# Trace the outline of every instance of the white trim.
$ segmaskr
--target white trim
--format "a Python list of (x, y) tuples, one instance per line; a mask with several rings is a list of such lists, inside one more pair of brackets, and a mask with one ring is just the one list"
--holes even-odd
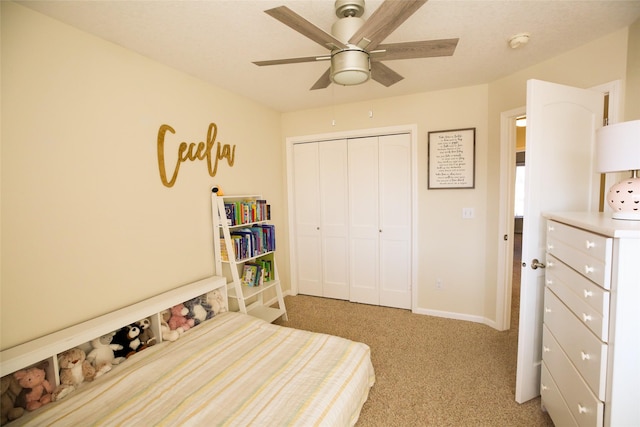
[(297, 275), (295, 269), (296, 263), (295, 238), (295, 225), (293, 219), (294, 206), (293, 193), (293, 145), (296, 144), (330, 140), (356, 138), (405, 133), (409, 133), (411, 140), (412, 170), (412, 260), (411, 294), (412, 298), (411, 308), (414, 313), (417, 308), (417, 296), (418, 234), (418, 192), (417, 143), (418, 135), (417, 123), (387, 127), (355, 130), (311, 135), (295, 136), (286, 138), (286, 145), (288, 217), (289, 235), (290, 274), (291, 294), (298, 295)]
[[(516, 137), (515, 124), (516, 117), (526, 114), (526, 107), (520, 107), (501, 113), (500, 182), (498, 240), (498, 258), (496, 296), (496, 313), (494, 327), (500, 331), (509, 329), (511, 318), (512, 270), (511, 266), (513, 262), (514, 208), (514, 202), (515, 144)], [(504, 236), (508, 236), (508, 240), (504, 241)]]
[(471, 315), (462, 313), (451, 312), (421, 308), (417, 308), (412, 312), (416, 314), (427, 315), (442, 318), (474, 322), (472, 323), (488, 324), (488, 321), (484, 317), (475, 315)]

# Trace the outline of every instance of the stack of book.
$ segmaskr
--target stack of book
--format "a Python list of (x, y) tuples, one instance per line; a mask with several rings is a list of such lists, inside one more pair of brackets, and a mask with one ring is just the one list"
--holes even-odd
[(268, 267), (262, 262), (256, 263), (246, 263), (243, 267), (243, 272), (241, 282), (243, 285), (252, 287), (259, 286), (271, 280), (271, 264), (269, 260)]
[(270, 205), (267, 204), (266, 200), (258, 199), (257, 200), (235, 201), (231, 201), (225, 202), (225, 212), (228, 225), (233, 226), (258, 222), (263, 221), (270, 220)]
[[(275, 251), (275, 229), (273, 225), (269, 224), (261, 224), (250, 227), (235, 230), (230, 233), (233, 244), (234, 253), (237, 259), (243, 259), (252, 258), (270, 252)], [(228, 255), (225, 258), (225, 254), (228, 254), (228, 250), (226, 246), (222, 250), (222, 243), (224, 239), (221, 239), (221, 247), (223, 260), (228, 260)]]

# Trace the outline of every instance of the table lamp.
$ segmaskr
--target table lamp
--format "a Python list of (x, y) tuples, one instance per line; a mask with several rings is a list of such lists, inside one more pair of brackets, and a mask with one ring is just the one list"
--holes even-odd
[(623, 220), (635, 220), (640, 221), (640, 179), (639, 175), (640, 165), (640, 120), (624, 122), (603, 127), (596, 131), (596, 170), (602, 173), (613, 172), (630, 171), (631, 177), (623, 180), (612, 186), (606, 196), (607, 202), (613, 211), (612, 218)]

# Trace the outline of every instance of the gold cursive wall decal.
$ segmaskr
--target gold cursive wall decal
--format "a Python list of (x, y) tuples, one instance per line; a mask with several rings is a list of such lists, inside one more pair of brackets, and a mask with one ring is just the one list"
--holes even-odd
[[(227, 159), (228, 164), (232, 167), (234, 165), (235, 151), (236, 146), (227, 144), (222, 145), (218, 140), (216, 147), (217, 127), (216, 123), (211, 123), (208, 129), (206, 142), (191, 143), (181, 142), (178, 148), (178, 155), (175, 167), (170, 180), (167, 179), (167, 173), (164, 156), (165, 136), (167, 132), (175, 134), (175, 130), (169, 125), (165, 124), (161, 125), (158, 132), (157, 143), (158, 164), (160, 176), (163, 184), (167, 187), (172, 187), (175, 183), (181, 164), (186, 161), (207, 160), (208, 173), (212, 177), (216, 176), (219, 160)], [(215, 159), (212, 160), (212, 151), (214, 146), (216, 146)]]

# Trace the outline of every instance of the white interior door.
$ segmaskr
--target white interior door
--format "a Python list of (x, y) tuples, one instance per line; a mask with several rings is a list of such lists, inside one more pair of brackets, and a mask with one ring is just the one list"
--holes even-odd
[(520, 310), (516, 388), (516, 401), (522, 403), (539, 395), (540, 380), (542, 316), (544, 279), (544, 269), (531, 269), (533, 259), (545, 261), (546, 231), (541, 213), (551, 211), (580, 211), (597, 210), (599, 174), (594, 173), (593, 158), (595, 130), (601, 126), (603, 114), (603, 94), (596, 91), (580, 89), (531, 79), (527, 84), (527, 128), (526, 151), (527, 164), (525, 176), (526, 195), (523, 233)]
[(349, 207), (350, 257), (350, 300), (354, 302), (380, 305), (379, 288), (379, 219), (378, 154), (378, 137), (363, 138), (349, 139), (348, 144)]
[(325, 141), (319, 143), (319, 167), (321, 223), (320, 227), (322, 259), (322, 296), (330, 298), (348, 300), (349, 296), (348, 215), (348, 206), (347, 143), (346, 138), (341, 140)]
[(407, 309), (411, 308), (412, 251), (411, 222), (412, 217), (411, 152), (411, 143), (409, 134), (385, 135), (379, 138), (379, 181), (380, 275), (380, 305)]
[(322, 245), (320, 231), (320, 197), (318, 143), (306, 143), (293, 145), (293, 158), (294, 202), (295, 246), (293, 250), (295, 254), (295, 270), (294, 277), (297, 282), (298, 292), (302, 294), (317, 296), (323, 296), (322, 281), (321, 251)]

